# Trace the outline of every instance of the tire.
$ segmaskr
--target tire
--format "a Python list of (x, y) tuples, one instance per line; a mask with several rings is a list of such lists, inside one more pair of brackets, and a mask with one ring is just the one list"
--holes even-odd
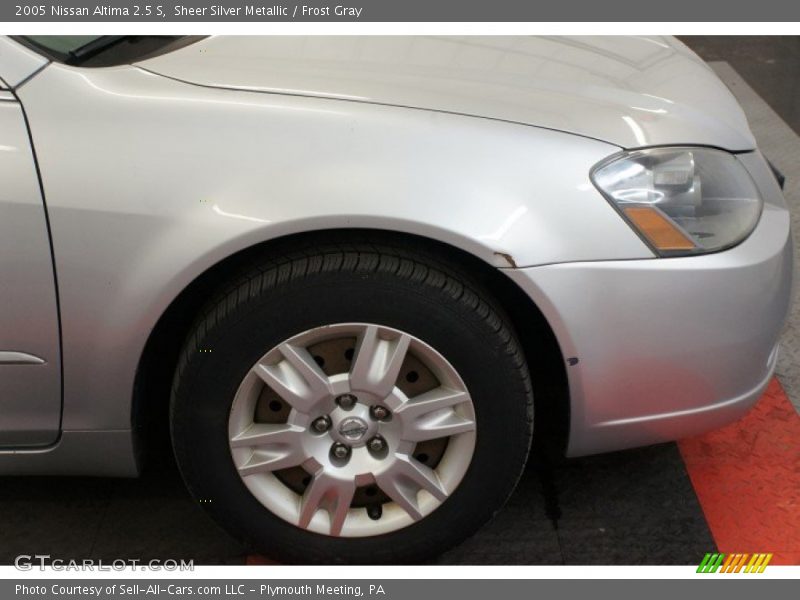
[[(294, 251), (247, 271), (207, 304), (184, 345), (174, 380), (170, 416), (172, 440), (178, 464), (190, 492), (223, 528), (257, 552), (286, 563), (420, 563), (465, 540), (495, 515), (514, 489), (527, 459), (533, 428), (533, 401), (527, 365), (512, 328), (492, 298), (460, 268), (427, 251), (414, 250), (403, 244), (343, 244), (332, 242)], [(351, 508), (335, 509), (349, 502), (339, 491), (323, 497), (318, 493), (316, 472), (337, 477), (342, 473), (329, 465), (338, 458), (314, 454), (313, 464), (244, 477), (238, 471), (244, 465), (273, 459), (276, 453), (259, 454), (259, 447), (232, 450), (237, 413), (259, 422), (263, 398), (282, 397), (252, 373), (280, 372), (281, 363), (258, 370), (254, 365), (284, 359), (282, 342), (323, 334), (332, 323), (359, 337), (373, 333), (383, 345), (409, 339), (409, 361), (420, 355), (434, 391), (464, 385), (467, 401), (433, 414), (447, 417), (404, 418), (401, 406), (388, 422), (377, 422), (373, 412), (364, 413), (368, 401), (359, 396), (354, 414), (363, 415), (355, 427), (340, 421), (324, 434), (311, 428), (292, 440), (286, 453), (301, 452), (298, 440), (328, 443), (343, 436), (364, 435), (363, 427), (380, 427), (392, 461), (392, 474), (409, 467), (392, 453), (394, 431), (399, 431), (396, 444), (408, 444), (406, 428), (424, 428), (425, 438), (436, 427), (463, 422), (466, 430), (474, 414), (473, 429), (431, 442), (416, 442), (409, 461), (417, 470), (424, 459), (436, 470), (439, 489), (401, 476), (386, 486), (371, 484), (356, 489)], [(368, 445), (348, 447), (347, 469), (361, 469), (361, 461), (378, 461), (373, 442), (358, 441)], [(302, 529), (281, 511), (303, 510), (316, 501), (321, 508)], [(367, 342), (360, 338), (352, 365), (368, 363)], [(387, 401), (403, 395), (397, 390), (412, 378), (410, 371), (398, 379)], [(417, 450), (427, 443), (442, 453), (435, 465), (431, 457)], [(245, 430), (296, 427), (268, 421)], [(272, 402), (267, 405), (305, 420), (309, 417)], [(277, 481), (303, 501), (295, 502), (281, 489), (273, 493)], [(343, 411), (341, 400), (326, 405), (333, 416)], [(363, 500), (365, 493), (377, 493), (380, 500)], [(296, 474), (311, 473), (297, 484)], [(341, 341), (324, 342), (332, 348)]]

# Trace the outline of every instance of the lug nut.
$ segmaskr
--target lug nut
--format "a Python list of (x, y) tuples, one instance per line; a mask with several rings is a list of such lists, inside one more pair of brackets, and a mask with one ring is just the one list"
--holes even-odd
[(379, 452), (383, 451), (386, 447), (386, 442), (381, 436), (377, 436), (368, 441), (368, 448), (373, 452)]
[(319, 417), (312, 422), (312, 427), (315, 431), (319, 433), (323, 433), (329, 430), (331, 426), (331, 419), (326, 415)]
[(371, 407), (370, 411), (372, 417), (376, 420), (384, 420), (389, 417), (389, 410), (382, 406), (376, 405)]
[(336, 397), (336, 403), (342, 408), (346, 410), (350, 410), (356, 405), (357, 399), (354, 395), (350, 394), (344, 394)]
[(350, 448), (344, 444), (338, 443), (334, 443), (331, 451), (334, 457), (338, 459), (344, 459), (348, 457), (350, 453)]

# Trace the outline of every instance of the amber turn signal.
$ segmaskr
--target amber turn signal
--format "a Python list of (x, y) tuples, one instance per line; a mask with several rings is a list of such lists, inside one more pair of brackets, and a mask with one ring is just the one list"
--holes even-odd
[(660, 251), (681, 251), (692, 250), (696, 247), (693, 241), (679, 229), (665, 216), (655, 208), (644, 206), (632, 206), (623, 209), (625, 214), (635, 227), (646, 237), (648, 241)]

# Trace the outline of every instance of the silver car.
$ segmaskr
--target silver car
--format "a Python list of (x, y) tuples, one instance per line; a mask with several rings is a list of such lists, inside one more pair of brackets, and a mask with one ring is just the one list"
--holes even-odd
[(0, 474), (137, 475), (146, 440), (167, 425), (181, 472), (192, 494), (227, 530), (259, 551), (288, 562), (389, 562), (422, 560), (461, 541), (490, 519), (513, 490), (534, 443), (547, 452), (578, 456), (667, 441), (713, 428), (742, 416), (760, 396), (775, 367), (778, 337), (789, 306), (792, 271), (789, 214), (774, 173), (758, 150), (741, 109), (708, 67), (677, 40), (668, 38), (166, 37), (28, 36), (0, 41)]

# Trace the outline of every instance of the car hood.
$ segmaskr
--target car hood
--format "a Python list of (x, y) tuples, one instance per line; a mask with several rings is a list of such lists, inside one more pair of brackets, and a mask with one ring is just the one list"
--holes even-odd
[(609, 142), (627, 148), (666, 144), (700, 144), (735, 150), (750, 150), (756, 146), (743, 113), (733, 96), (706, 64), (675, 38), (623, 37), (569, 37), (547, 38), (519, 37), (287, 36), (216, 36), (203, 39), (182, 49), (137, 63), (141, 67), (157, 74), (200, 85), (265, 93), (307, 96), (455, 113), (560, 130)]

